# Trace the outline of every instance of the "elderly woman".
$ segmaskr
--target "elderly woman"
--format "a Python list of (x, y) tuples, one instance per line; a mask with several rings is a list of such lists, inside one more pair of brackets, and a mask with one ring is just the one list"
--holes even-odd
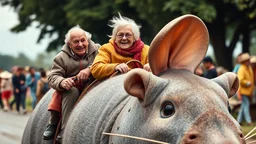
[(134, 59), (141, 62), (145, 70), (150, 71), (150, 68), (148, 62), (148, 54), (149, 46), (143, 43), (140, 38), (140, 30), (139, 32), (140, 27), (131, 19), (124, 17), (122, 17), (119, 13), (119, 17), (114, 17), (111, 21), (110, 19), (111, 24), (110, 25), (113, 29), (111, 38), (107, 44), (105, 44), (99, 48), (98, 53), (90, 69), (92, 74), (96, 79), (100, 80), (108, 77), (116, 71), (123, 73), (127, 73), (130, 69), (126, 63), (127, 62)]

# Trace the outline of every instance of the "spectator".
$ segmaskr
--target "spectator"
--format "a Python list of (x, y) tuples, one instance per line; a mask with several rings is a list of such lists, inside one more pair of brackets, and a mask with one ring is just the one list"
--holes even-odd
[(37, 82), (37, 88), (36, 93), (37, 99), (37, 103), (40, 101), (43, 96), (49, 89), (48, 82), (47, 78), (46, 73), (44, 70), (40, 70), (41, 77)]
[(256, 103), (256, 88), (255, 90), (256, 84), (256, 56), (251, 56), (250, 61), (252, 67), (254, 79), (254, 90), (253, 94), (252, 103)]
[(0, 73), (0, 76), (2, 80), (1, 79), (1, 83), (0, 87), (1, 85), (2, 95), (2, 99), (4, 106), (4, 111), (8, 111), (10, 108), (9, 104), (9, 100), (11, 96), (13, 87), (12, 86), (12, 81), (11, 79), (12, 75), (11, 73), (7, 71), (2, 71), (4, 72)]
[(34, 67), (30, 67), (29, 69), (29, 73), (26, 79), (26, 86), (30, 88), (30, 92), (32, 99), (32, 108), (34, 109), (36, 105), (37, 100), (36, 97), (37, 82), (40, 78), (40, 74), (36, 73), (36, 71)]
[(217, 76), (219, 76), (227, 72), (228, 72), (228, 70), (221, 66), (219, 66), (216, 68), (217, 74)]
[(237, 74), (238, 71), (241, 65), (240, 62), (241, 55), (244, 53), (241, 53), (237, 56), (235, 66), (233, 70), (233, 72)]
[[(2, 100), (2, 95), (1, 86), (0, 87), (0, 105), (3, 110), (4, 106)], [(3, 70), (1, 69), (3, 68), (0, 68), (0, 72), (1, 74)], [(1, 84), (1, 82), (2, 78), (0, 76), (0, 86)]]
[(128, 72), (130, 68), (128, 66), (126, 63), (127, 62), (134, 59), (140, 61), (142, 64), (144, 69), (150, 71), (150, 68), (148, 62), (148, 54), (149, 46), (145, 45), (140, 38), (140, 33), (139, 28), (141, 27), (137, 25), (134, 21), (134, 20), (124, 17), (122, 17), (119, 13), (119, 18), (115, 17), (111, 20), (110, 20), (112, 24), (111, 23), (110, 27), (113, 27), (112, 34), (111, 38), (108, 43), (99, 48), (99, 52), (96, 57), (92, 65), (91, 70), (92, 74), (95, 78), (100, 80), (108, 77), (114, 73), (116, 71), (120, 71), (118, 72), (124, 73)]
[(18, 113), (20, 113), (20, 109), (21, 97), (21, 87), (25, 82), (25, 78), (22, 74), (21, 76), (22, 72), (22, 69), (20, 67), (16, 67), (18, 68), (14, 70), (14, 74), (12, 78), (13, 90), (14, 95), (14, 99), (11, 103), (11, 105), (10, 103), (11, 110), (14, 103), (16, 104), (16, 109)]
[(254, 81), (252, 68), (250, 64), (250, 55), (247, 53), (243, 53), (240, 58), (241, 65), (239, 69), (237, 74), (239, 79), (240, 84), (239, 87), (239, 91), (241, 95), (242, 96), (237, 98), (240, 100), (242, 100), (242, 104), (241, 104), (237, 119), (237, 121), (241, 124), (243, 120), (244, 117), (248, 125), (252, 125), (252, 123), (250, 113), (250, 106), (249, 97), (251, 97), (253, 93), (254, 85)]
[[(63, 132), (70, 114), (78, 98), (84, 87), (85, 82), (90, 83), (93, 79), (92, 75), (91, 77), (90, 67), (97, 53), (98, 48), (100, 45), (94, 43), (91, 39), (91, 34), (85, 31), (78, 26), (74, 26), (76, 27), (71, 28), (66, 35), (65, 43), (60, 53), (56, 55), (54, 59), (51, 71), (48, 76), (48, 80), (50, 87), (56, 90), (53, 96), (53, 100), (55, 97), (56, 99), (60, 98), (60, 100), (55, 100), (49, 105), (48, 109), (51, 113), (51, 115), (48, 126), (43, 134), (43, 138), (46, 140), (53, 139), (59, 119), (59, 111), (62, 115), (62, 123), (61, 130), (56, 140), (61, 143)], [(62, 108), (55, 108), (54, 103), (58, 107), (60, 104)], [(76, 77), (77, 81), (74, 81), (73, 77)]]
[(204, 72), (204, 71), (201, 65), (199, 65), (195, 70), (195, 72), (194, 73), (199, 76), (203, 77), (204, 75), (203, 76)]
[(21, 70), (21, 77), (20, 75), (21, 79), (21, 103), (23, 110), (23, 114), (26, 114), (27, 113), (26, 106), (26, 99), (27, 87), (25, 83), (26, 83), (26, 70), (24, 68), (20, 68)]
[(211, 79), (217, 77), (217, 72), (212, 60), (211, 57), (208, 56), (204, 58), (203, 61), (203, 66), (205, 70), (204, 75), (205, 78)]

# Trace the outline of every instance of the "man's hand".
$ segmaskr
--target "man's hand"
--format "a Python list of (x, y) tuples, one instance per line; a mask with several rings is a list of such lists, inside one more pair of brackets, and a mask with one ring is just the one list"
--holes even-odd
[(86, 68), (82, 70), (77, 74), (77, 77), (76, 75), (77, 80), (82, 81), (84, 81), (88, 79), (91, 73), (89, 68)]
[(19, 93), (19, 89), (17, 87), (15, 90), (16, 93)]
[(67, 90), (70, 90), (73, 86), (75, 83), (73, 79), (71, 78), (68, 78), (64, 79), (61, 83), (61, 87)]
[(122, 64), (118, 64), (115, 68), (115, 70), (120, 72), (121, 73), (125, 73), (129, 71), (130, 69), (128, 65), (124, 63), (120, 63)]
[(249, 82), (246, 82), (246, 86), (249, 87), (251, 86), (251, 82), (247, 81)]

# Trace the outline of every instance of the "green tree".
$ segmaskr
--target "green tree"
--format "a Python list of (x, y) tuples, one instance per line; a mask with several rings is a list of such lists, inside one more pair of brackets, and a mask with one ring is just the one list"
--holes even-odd
[(5, 55), (0, 54), (0, 68), (4, 69), (2, 70), (6, 70), (10, 71), (12, 66), (13, 66), (14, 60), (15, 59), (11, 56)]
[(29, 66), (33, 65), (33, 61), (30, 60), (25, 54), (21, 53), (19, 53), (18, 57), (8, 56), (10, 55), (4, 55), (0, 54), (0, 68), (4, 69), (5, 70), (11, 71), (11, 68), (14, 66), (19, 66), (23, 67), (25, 66)]
[[(85, 1), (79, 0), (74, 0), (70, 1), (64, 0), (42, 0), (38, 1), (34, 0), (1, 0), (2, 5), (8, 5), (14, 8), (18, 15), (19, 19), (19, 24), (12, 28), (11, 31), (16, 32), (20, 32), (26, 30), (26, 28), (30, 26), (32, 22), (38, 22), (38, 27), (41, 31), (41, 32), (38, 38), (38, 42), (48, 35), (52, 36), (54, 33), (58, 36), (50, 42), (47, 48), (47, 51), (56, 50), (59, 46), (63, 45), (63, 41), (66, 33), (72, 26), (79, 25), (84, 29), (92, 33), (94, 41), (101, 43), (105, 43), (109, 40), (108, 35), (111, 34), (111, 30), (108, 26), (109, 19), (111, 19), (113, 15), (117, 15), (119, 11), (123, 14), (123, 11), (125, 11), (126, 16), (131, 16), (131, 18), (137, 19), (138, 23), (142, 23), (144, 27), (150, 27), (145, 20), (138, 19), (136, 16), (137, 15), (135, 9), (129, 6), (128, 1), (112, 0), (113, 1), (99, 0), (89, 0)], [(147, 34), (152, 32), (149, 31), (144, 31)], [(149, 42), (150, 40), (145, 37)]]
[[(238, 41), (241, 41), (243, 46), (243, 52), (249, 52), (250, 48), (251, 33), (256, 28), (255, 24), (256, 16), (256, 1), (252, 0), (216, 0), (212, 1), (206, 0), (195, 0), (191, 1), (183, 0), (170, 0), (166, 1), (162, 0), (130, 0), (131, 6), (135, 7), (139, 14), (142, 19), (146, 19), (155, 27), (156, 31), (169, 21), (176, 17), (181, 15), (190, 13), (196, 15), (201, 18), (205, 22), (208, 29), (210, 37), (210, 41), (214, 49), (214, 51), (218, 65), (224, 66), (224, 67), (232, 71), (232, 55), (235, 47)], [(231, 31), (229, 35), (226, 32)]]
[(11, 30), (17, 32), (23, 31), (35, 21), (39, 23), (38, 28), (40, 28), (41, 32), (38, 38), (38, 42), (48, 34), (50, 35), (57, 34), (57, 38), (52, 41), (48, 46), (47, 51), (55, 50), (56, 49), (63, 44), (64, 36), (68, 29), (75, 25), (79, 25), (93, 34), (93, 39), (97, 42), (101, 43), (106, 43), (108, 39), (107, 35), (111, 34), (111, 30), (107, 25), (110, 19), (119, 12), (123, 15), (132, 18), (138, 23), (142, 25), (141, 34), (142, 32), (142, 39), (149, 44), (155, 34), (167, 23), (178, 16), (190, 13), (198, 16), (205, 22), (208, 28), (210, 36), (210, 41), (213, 47), (218, 65), (223, 66), (231, 71), (232, 67), (232, 55), (235, 47), (238, 41), (241, 41), (243, 46), (243, 52), (249, 52), (251, 44), (251, 34), (256, 27), (255, 18), (256, 12), (255, 8), (256, 4), (255, 0), (180, 0), (108, 0), (89, 0), (85, 1), (79, 0), (74, 0), (70, 1), (66, 0), (21, 0), (1, 0), (2, 5), (8, 5), (14, 8), (18, 14), (20, 23)]

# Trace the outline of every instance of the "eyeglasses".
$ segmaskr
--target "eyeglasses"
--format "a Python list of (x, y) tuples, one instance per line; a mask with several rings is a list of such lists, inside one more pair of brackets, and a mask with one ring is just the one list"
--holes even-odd
[(129, 38), (128, 39), (133, 37), (133, 34), (129, 33), (120, 33), (116, 35), (117, 37), (117, 38), (121, 39), (125, 37), (125, 38)]
[(77, 45), (81, 42), (82, 43), (84, 43), (88, 40), (86, 39), (83, 39), (79, 40), (75, 40), (71, 42)]

